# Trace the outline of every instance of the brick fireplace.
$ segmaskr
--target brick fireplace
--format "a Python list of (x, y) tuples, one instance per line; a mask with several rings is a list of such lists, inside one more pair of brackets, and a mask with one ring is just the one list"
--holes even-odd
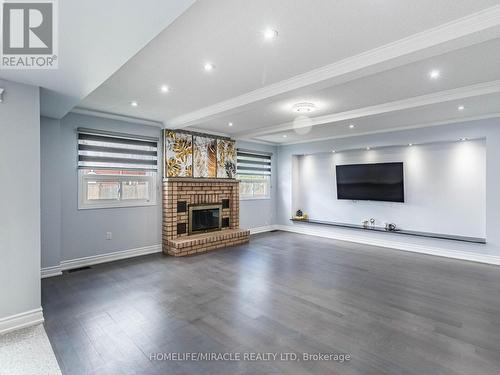
[(249, 238), (249, 230), (239, 230), (239, 181), (234, 179), (218, 179), (168, 178), (163, 181), (163, 252), (175, 256), (185, 256), (247, 242)]

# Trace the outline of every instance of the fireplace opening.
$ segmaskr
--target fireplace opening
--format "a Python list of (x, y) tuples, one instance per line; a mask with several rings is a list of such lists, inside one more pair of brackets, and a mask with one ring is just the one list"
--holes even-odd
[(189, 233), (195, 233), (212, 231), (221, 229), (221, 205), (201, 205), (197, 206), (189, 206)]

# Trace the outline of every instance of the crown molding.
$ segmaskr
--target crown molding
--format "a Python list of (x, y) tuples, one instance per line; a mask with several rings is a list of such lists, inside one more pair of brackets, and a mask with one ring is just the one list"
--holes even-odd
[[(213, 131), (209, 130), (201, 129), (193, 127), (190, 127), (188, 130), (191, 132), (193, 132), (201, 134), (206, 134), (220, 137), (231, 138), (231, 135), (230, 135), (226, 133)], [(174, 129), (167, 129), (170, 130), (176, 130)]]
[(76, 107), (69, 112), (72, 113), (91, 116), (110, 119), (128, 122), (136, 124), (140, 124), (158, 127), (163, 128), (163, 123), (157, 121), (140, 118), (124, 115), (113, 113), (95, 110), (81, 107)]
[(364, 132), (360, 132), (346, 135), (333, 136), (316, 138), (307, 139), (283, 143), (277, 143), (278, 146), (286, 146), (298, 144), (311, 143), (335, 139), (341, 139), (357, 137), (369, 135), (389, 133), (401, 131), (417, 129), (429, 127), (454, 124), (467, 122), (484, 120), (496, 118), (500, 118), (500, 113), (491, 113), (491, 114), (463, 117), (457, 119), (453, 119), (431, 122), (402, 127), (398, 127), (378, 130)]
[[(496, 27), (500, 25), (500, 4), (483, 10), (399, 40), (319, 68), (218, 103), (174, 118), (168, 122), (167, 127), (172, 128), (180, 128), (194, 125), (201, 120), (209, 118), (228, 111), (298, 89), (349, 74), (353, 75), (351, 79), (373, 74), (376, 66), (378, 66), (376, 70), (381, 71), (444, 52), (444, 44)], [(468, 46), (479, 42), (474, 38), (467, 38), (454, 46), (454, 49)], [(500, 29), (485, 38), (491, 39), (498, 36)], [(390, 66), (385, 68), (380, 66), (391, 62)], [(427, 56), (422, 52), (426, 51)]]
[(271, 146), (279, 146), (280, 144), (280, 143), (269, 141), (262, 140), (254, 138), (246, 138), (242, 137), (244, 138), (235, 138), (236, 141), (239, 142), (237, 141), (252, 143), (261, 144)]
[[(356, 109), (347, 111), (310, 118), (311, 122), (306, 126), (314, 126), (343, 121), (364, 117), (420, 107), (479, 96), (500, 93), (500, 80), (457, 88), (419, 96)], [(290, 130), (294, 128), (293, 122), (287, 122), (278, 125), (259, 129), (249, 132), (240, 133), (235, 136), (239, 137), (256, 137), (279, 132)]]

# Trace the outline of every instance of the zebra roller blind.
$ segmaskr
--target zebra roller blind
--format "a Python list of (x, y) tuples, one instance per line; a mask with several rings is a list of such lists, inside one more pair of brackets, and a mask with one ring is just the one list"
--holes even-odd
[(78, 131), (78, 168), (97, 168), (102, 169), (107, 168), (157, 171), (158, 151), (158, 139), (154, 138), (139, 137), (117, 133), (111, 133), (79, 128)]
[(271, 175), (271, 156), (273, 155), (268, 154), (260, 153), (238, 149), (237, 152), (237, 173), (240, 175)]

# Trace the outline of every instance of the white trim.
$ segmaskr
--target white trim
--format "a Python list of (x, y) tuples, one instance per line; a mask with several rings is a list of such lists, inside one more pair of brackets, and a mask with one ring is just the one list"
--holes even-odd
[[(455, 42), (457, 48), (461, 48), (478, 42), (472, 38), (466, 38), (457, 44), (456, 42), (461, 38), (475, 34), (500, 25), (500, 5), (496, 5), (466, 16), (382, 46), (325, 66), (258, 89), (247, 93), (177, 117), (169, 121), (167, 128), (180, 128), (193, 125), (202, 120), (230, 110), (321, 82), (349, 74), (357, 78), (373, 73), (377, 65), (390, 62), (392, 68), (423, 58), (423, 51), (427, 50), (427, 57), (438, 54), (444, 49), (443, 44), (447, 42)], [(496, 37), (496, 32), (484, 37), (492, 39)], [(431, 47), (442, 46), (438, 49)], [(382, 71), (382, 66), (377, 68)]]
[(250, 234), (252, 235), (260, 233), (269, 232), (275, 230), (276, 230), (275, 225), (266, 225), (268, 226), (264, 226), (252, 228), (250, 230)]
[(254, 138), (250, 138), (242, 137), (240, 138), (238, 137), (233, 138), (238, 142), (238, 141), (250, 143), (254, 143), (267, 145), (272, 146), (276, 146), (280, 145), (280, 143), (276, 142), (261, 140)]
[(418, 253), (449, 258), (495, 265), (500, 265), (500, 257), (486, 254), (480, 254), (434, 247), (399, 242), (397, 241), (385, 240), (355, 236), (356, 235), (350, 235), (346, 232), (342, 234), (322, 228), (314, 228), (301, 226), (299, 223), (292, 225), (275, 225), (276, 229), (289, 232), (314, 236), (344, 241), (388, 248), (398, 250)]
[(109, 262), (145, 255), (160, 252), (162, 251), (162, 246), (163, 245), (159, 244), (154, 245), (131, 249), (119, 251), (114, 252), (105, 254), (79, 258), (71, 260), (66, 260), (61, 262), (61, 271), (87, 266)]
[(13, 315), (0, 319), (0, 335), (2, 335), (16, 330), (35, 325), (40, 324), (44, 322), (43, 311), (41, 307), (36, 309)]
[[(352, 110), (315, 117), (311, 117), (311, 122), (308, 122), (307, 126), (315, 126), (340, 122), (365, 117), (372, 116), (421, 107), (436, 104), (474, 97), (494, 94), (500, 92), (500, 80), (487, 82), (423, 95), (361, 108)], [(278, 125), (259, 129), (249, 132), (243, 132), (237, 135), (240, 137), (256, 137), (294, 129), (294, 122), (287, 122)]]
[(41, 271), (41, 277), (42, 279), (51, 277), (58, 276), (62, 275), (62, 270), (59, 264), (58, 266), (54, 266), (42, 268)]
[[(492, 114), (473, 116), (465, 116), (460, 118), (448, 120), (425, 123), (420, 123), (422, 124), (408, 126), (384, 129), (372, 131), (355, 133), (351, 134), (316, 138), (307, 139), (303, 140), (283, 143), (277, 144), (280, 146), (284, 146), (297, 144), (317, 142), (334, 139), (340, 139), (370, 135), (387, 133), (401, 131), (409, 130), (418, 129), (429, 127), (445, 125), (449, 125), (457, 123), (462, 123), (472, 121), (478, 121), (488, 119), (496, 118), (500, 118), (500, 113), (492, 113)], [(344, 151), (339, 149), (338, 151)]]
[(194, 127), (190, 127), (189, 130), (191, 132), (203, 134), (206, 134), (216, 136), (229, 138), (231, 137), (230, 135), (226, 133), (209, 130), (196, 128)]
[[(60, 275), (64, 271), (72, 269), (120, 260), (146, 255), (155, 253), (162, 252), (162, 244), (157, 244), (148, 246), (113, 252), (105, 254), (79, 258), (62, 261), (59, 266), (48, 267), (41, 270), (42, 278)], [(58, 270), (58, 274), (56, 270)]]
[[(86, 174), (83, 169), (78, 169), (78, 210), (99, 209), (115, 208), (136, 207), (157, 206), (157, 200), (158, 187), (157, 178), (157, 171), (148, 171), (149, 174), (143, 176), (133, 175), (116, 175), (108, 174), (104, 175), (96, 174)], [(98, 200), (92, 201), (86, 199), (87, 196), (88, 180), (104, 181), (105, 182), (121, 183), (131, 181), (141, 181), (149, 183), (149, 200), (121, 200), (121, 193), (119, 199)], [(85, 169), (91, 169), (90, 167)]]
[(104, 118), (121, 121), (158, 127), (163, 128), (163, 123), (158, 121), (151, 120), (129, 116), (113, 113), (95, 110), (90, 109), (81, 107), (75, 107), (70, 113), (80, 114), (85, 115), (96, 117)]

